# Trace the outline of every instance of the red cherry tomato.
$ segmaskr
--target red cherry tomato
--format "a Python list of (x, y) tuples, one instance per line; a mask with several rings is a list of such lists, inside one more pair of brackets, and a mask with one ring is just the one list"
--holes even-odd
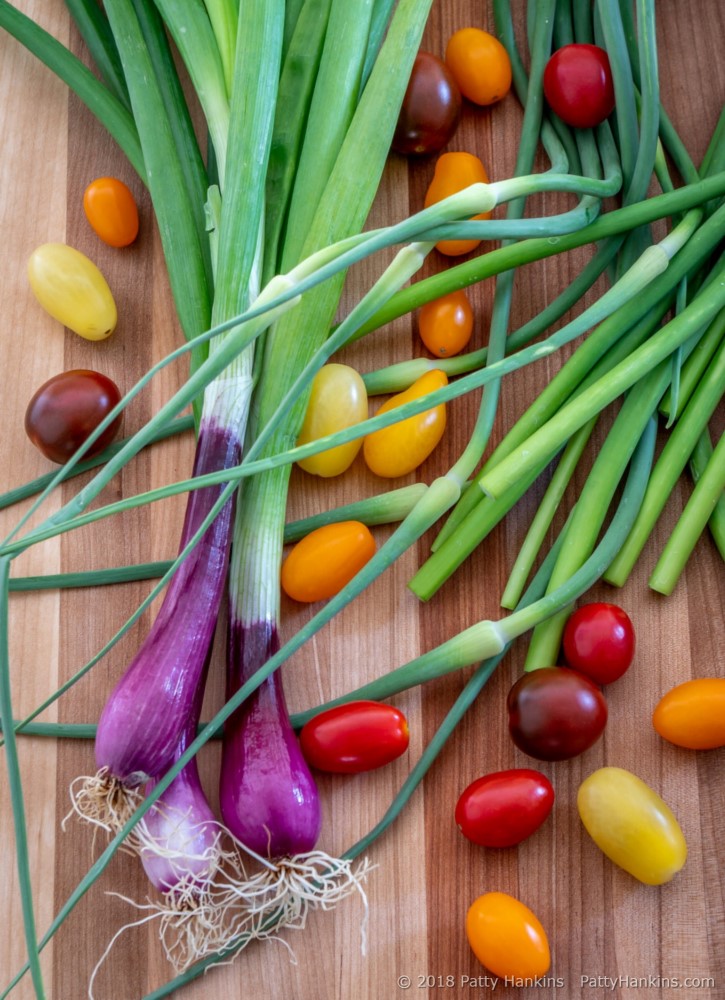
[(554, 803), (554, 790), (550, 782), (543, 774), (531, 769), (519, 768), (488, 774), (476, 780), (465, 789), (459, 798), (455, 812), (455, 820), (462, 834), (473, 843), (488, 847), (508, 847), (516, 845), (534, 833), (548, 817)]
[[(105, 375), (91, 370), (71, 370), (55, 376), (43, 384), (36, 392), (28, 405), (25, 416), (25, 430), (33, 444), (51, 461), (62, 464), (72, 456), (120, 400), (121, 394), (115, 383)], [(100, 436), (87, 452), (85, 457), (91, 457), (104, 449), (116, 435), (121, 419), (120, 414)]]
[(607, 704), (599, 688), (585, 675), (565, 667), (546, 667), (525, 674), (514, 684), (508, 695), (509, 731), (514, 743), (528, 755), (541, 760), (561, 760), (576, 756), (591, 747), (601, 735), (607, 720)]
[(551, 56), (545, 68), (543, 79), (544, 96), (552, 109), (564, 122), (574, 127), (583, 128), (593, 127), (604, 121), (614, 109), (615, 100), (611, 69), (606, 51), (597, 46), (586, 44), (570, 44), (559, 49)]
[(418, 321), (418, 328), (421, 339), (429, 351), (438, 357), (450, 357), (459, 353), (468, 343), (472, 335), (474, 318), (472, 308), (464, 291), (458, 290), (427, 303), (421, 309)]
[(635, 649), (635, 634), (631, 620), (623, 609), (615, 605), (603, 602), (586, 604), (574, 611), (567, 621), (563, 635), (563, 650), (566, 661), (569, 666), (584, 673), (598, 684), (607, 684), (621, 677), (631, 665)]
[(335, 773), (358, 773), (378, 768), (394, 760), (406, 751), (409, 743), (409, 731), (407, 721), (402, 712), (392, 706), (371, 701), (359, 701), (336, 706), (315, 716), (304, 725), (300, 733), (300, 745), (306, 761), (318, 770)]
[(403, 155), (431, 153), (444, 147), (454, 133), (458, 124), (462, 102), (459, 88), (451, 72), (443, 62), (431, 53), (419, 52), (414, 62), (410, 79), (403, 101), (392, 143), (392, 148)]
[(132, 192), (122, 181), (111, 177), (100, 177), (91, 182), (84, 192), (83, 205), (87, 219), (99, 238), (109, 245), (118, 248), (127, 246), (135, 240), (138, 233), (139, 225), (138, 209)]

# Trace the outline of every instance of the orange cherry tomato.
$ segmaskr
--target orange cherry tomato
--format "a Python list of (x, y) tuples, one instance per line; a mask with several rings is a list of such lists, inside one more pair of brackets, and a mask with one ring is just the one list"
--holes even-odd
[(300, 746), (307, 763), (319, 770), (330, 773), (349, 774), (366, 772), (383, 766), (398, 758), (407, 750), (409, 743), (409, 729), (405, 715), (392, 705), (365, 700), (338, 705), (322, 712), (310, 719), (300, 731)]
[(477, 898), (469, 908), (466, 919), (466, 931), (469, 943), (479, 961), (495, 975), (503, 979), (533, 978), (544, 975), (550, 967), (550, 952), (547, 936), (542, 925), (532, 911), (516, 898), (502, 892), (488, 892)]
[(139, 227), (139, 220), (137, 207), (133, 194), (122, 181), (111, 177), (100, 177), (91, 182), (84, 192), (83, 205), (86, 216), (91, 226), (102, 241), (111, 246), (118, 248), (128, 246), (136, 239)]
[[(436, 162), (433, 178), (428, 188), (424, 202), (426, 208), (458, 192), (475, 183), (490, 183), (482, 161), (474, 155), (466, 152), (448, 152), (441, 155)], [(471, 252), (480, 244), (481, 240), (444, 240), (436, 244), (437, 249), (442, 253), (449, 256), (457, 256)], [(487, 219), (491, 217), (491, 211), (474, 216), (475, 219)]]
[(357, 521), (346, 521), (323, 526), (308, 534), (295, 545), (282, 565), (281, 584), (284, 591), (293, 600), (310, 603), (329, 598), (338, 593), (372, 557), (376, 550), (376, 542), (367, 526)]
[(512, 79), (511, 62), (507, 51), (498, 39), (481, 29), (469, 27), (455, 32), (451, 37), (446, 48), (445, 62), (453, 75), (462, 94), (471, 101), (479, 105), (488, 106), (500, 101), (510, 90)]
[(653, 726), (659, 735), (675, 745), (690, 749), (714, 749), (725, 745), (725, 678), (707, 677), (687, 681), (669, 690), (658, 703), (653, 714)]
[[(405, 475), (415, 469), (430, 455), (442, 438), (446, 424), (446, 404), (439, 404), (430, 409), (367, 435), (363, 445), (363, 456), (368, 467), (373, 473), (386, 478), (394, 478)], [(426, 395), (448, 384), (446, 373), (436, 369), (424, 374), (406, 390), (392, 397), (381, 406), (376, 415), (381, 414)]]
[(464, 291), (459, 290), (427, 303), (421, 309), (418, 321), (418, 329), (421, 339), (428, 350), (437, 357), (450, 357), (460, 353), (470, 340), (473, 328), (473, 310)]

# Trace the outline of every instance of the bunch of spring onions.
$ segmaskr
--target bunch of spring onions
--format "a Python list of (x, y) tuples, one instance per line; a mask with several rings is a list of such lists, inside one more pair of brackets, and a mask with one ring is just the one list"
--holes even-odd
[[(494, 3), (498, 31), (509, 49), (525, 114), (514, 178), (469, 190), (385, 230), (363, 232), (430, 4), (424, 0), (361, 4), (354, 14), (342, 0), (265, 4), (239, 11), (235, 2), (180, 5), (163, 0), (107, 0), (102, 15), (93, 4), (68, 4), (104, 83), (2, 0), (0, 22), (60, 74), (102, 119), (150, 189), (180, 322), (193, 363), (185, 385), (64, 507), (31, 530), (25, 517), (1, 550), (6, 611), (10, 560), (33, 544), (135, 505), (187, 490), (190, 496), (178, 555), (132, 620), (167, 584), (161, 609), (140, 649), (111, 692), (95, 733), (97, 774), (75, 785), (74, 808), (111, 833), (110, 843), (38, 942), (31, 905), (26, 906), (27, 970), (43, 996), (39, 952), (122, 844), (131, 845), (166, 902), (154, 910), (173, 932), (164, 943), (180, 974), (161, 997), (255, 939), (302, 923), (310, 905), (328, 906), (360, 884), (352, 863), (396, 815), (513, 640), (533, 629), (528, 668), (553, 662), (566, 607), (605, 573), (621, 583), (658, 513), (657, 505), (690, 456), (674, 444), (651, 472), (654, 418), (663, 407), (680, 441), (703, 442), (709, 417), (722, 393), (721, 357), (724, 271), (716, 253), (723, 226), (722, 144), (715, 141), (698, 171), (659, 108), (653, 3), (638, 2), (636, 25), (622, 25), (619, 8), (598, 3), (594, 19), (553, 0), (532, 6), (528, 77), (516, 48), (508, 4)], [(484, 621), (347, 697), (383, 697), (456, 668), (483, 661), (382, 822), (340, 859), (315, 850), (321, 820), (318, 792), (293, 735), (305, 716), (288, 718), (278, 667), (446, 514), (432, 554), (409, 585), (427, 600), (558, 456), (558, 465), (503, 599), (513, 613), (500, 621)], [(358, 518), (401, 522), (366, 568), (287, 642), (281, 645), (279, 579), (289, 474), (292, 462), (483, 386), (480, 413), (469, 444), (447, 474), (405, 496), (392, 512), (387, 497), (355, 508)], [(319, 442), (294, 448), (312, 376), (337, 349), (418, 304), (488, 275), (499, 275), (487, 349), (440, 364), (456, 380), (436, 394)], [(618, 105), (616, 124), (576, 135), (544, 116), (540, 80), (550, 51), (576, 34), (579, 40), (597, 37), (611, 54)], [(130, 459), (191, 404), (196, 409), (197, 447), (192, 479), (88, 512), (87, 507)], [(524, 328), (508, 330), (514, 266), (588, 242), (598, 251), (570, 288)], [(588, 333), (552, 382), (480, 467), (491, 435), (501, 377), (556, 350)], [(543, 541), (600, 412), (626, 394), (570, 519), (527, 587)], [(227, 702), (199, 735), (197, 729), (214, 633), (228, 578)], [(467, 234), (505, 241), (502, 247), (400, 291), (422, 266), (438, 239)], [(403, 249), (331, 334), (346, 269), (363, 257), (399, 244)], [(677, 567), (701, 531), (722, 486), (718, 451), (700, 460), (700, 500), (679, 531)], [(196, 766), (197, 751), (224, 726), (219, 823), (206, 801)], [(200, 102), (211, 146), (203, 156), (184, 102), (166, 33), (174, 40)], [(14, 802), (22, 804), (14, 730), (32, 732), (28, 719), (14, 727), (5, 649), (1, 715)], [(569, 191), (580, 198), (579, 207), (555, 219), (525, 219), (525, 198), (540, 191)], [(368, 391), (386, 392), (409, 385), (430, 362), (418, 361), (367, 376)], [(546, 332), (609, 269), (611, 290), (555, 333)], [(660, 134), (686, 184), (674, 191), (661, 153)], [(130, 626), (130, 622), (34, 716), (95, 665)], [(45, 486), (34, 508), (84, 459), (82, 451)], [(18, 837), (18, 868), (25, 900), (30, 900), (27, 855)], [(649, 224), (666, 216), (677, 220), (664, 237), (652, 243)], [(656, 585), (670, 590), (678, 568), (665, 557)], [(465, 222), (499, 204), (508, 206), (505, 220)], [(550, 159), (550, 170), (531, 174), (539, 141)], [(604, 198), (619, 195), (623, 206), (594, 220)], [(645, 201), (654, 172), (665, 194)], [(126, 406), (156, 372), (152, 370), (119, 405)]]

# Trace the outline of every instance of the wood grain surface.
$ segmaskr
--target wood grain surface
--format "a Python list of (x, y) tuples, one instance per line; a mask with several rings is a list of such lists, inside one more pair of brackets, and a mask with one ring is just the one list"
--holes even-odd
[[(466, 942), (463, 919), (470, 901), (488, 889), (513, 893), (533, 909), (547, 929), (554, 957), (547, 984), (505, 991), (515, 1000), (725, 998), (725, 750), (695, 753), (664, 744), (650, 726), (651, 709), (666, 689), (693, 676), (724, 674), (724, 569), (710, 538), (703, 536), (675, 592), (666, 600), (647, 589), (647, 577), (691, 488), (684, 480), (672, 496), (635, 572), (621, 592), (598, 584), (591, 595), (621, 602), (636, 623), (637, 657), (628, 675), (607, 691), (610, 717), (603, 739), (578, 759), (541, 767), (556, 787), (556, 805), (546, 825), (517, 849), (487, 850), (470, 845), (457, 831), (452, 814), (459, 792), (486, 771), (533, 764), (509, 742), (504, 715), (505, 694), (522, 669), (526, 643), (515, 645), (454, 734), (402, 815), (369, 852), (367, 954), (361, 954), (362, 901), (352, 896), (332, 912), (315, 912), (305, 929), (259, 945), (177, 994), (184, 997), (398, 1000), (404, 996), (483, 997), (495, 992)], [(3, 490), (51, 468), (23, 435), (23, 416), (29, 397), (46, 378), (66, 369), (88, 367), (104, 371), (126, 390), (157, 360), (181, 343), (148, 197), (111, 140), (65, 87), (11, 39), (0, 34), (0, 323), (3, 420), (0, 424)], [(514, 557), (546, 482), (546, 475), (429, 603), (420, 604), (405, 585), (428, 551), (432, 535), (424, 538), (285, 666), (284, 681), (291, 709), (306, 708), (401, 664), (479, 620), (502, 615), (499, 599)], [(113, 587), (13, 595), (9, 604), (14, 715), (28, 713), (102, 647), (148, 592), (148, 582)], [(38, 931), (42, 934), (101, 849), (101, 841), (68, 815), (70, 781), (94, 770), (92, 743), (23, 737), (19, 742)], [(662, 794), (680, 820), (690, 849), (685, 869), (665, 887), (645, 887), (607, 861), (584, 832), (575, 809), (576, 791), (582, 779), (604, 763), (630, 768)], [(704, 152), (725, 96), (725, 7), (717, 0), (661, 0), (657, 7), (663, 102), (696, 163)], [(377, 822), (470, 674), (470, 668), (395, 698), (411, 720), (410, 754), (378, 772), (349, 778), (320, 777), (325, 822), (319, 846), (334, 854), (346, 849)], [(118, 894), (142, 902), (148, 891), (139, 864), (119, 854), (42, 953), (49, 998), (83, 1000), (91, 972), (115, 932), (139, 916)], [(65, 241), (90, 255), (106, 274), (118, 303), (120, 323), (109, 341), (93, 345), (62, 329), (42, 312), (29, 291), (24, 266), (33, 248), (47, 241)], [(177, 497), (32, 548), (14, 563), (13, 573), (54, 572), (173, 557), (185, 502)], [(152, 925), (131, 928), (118, 938), (96, 981), (96, 1000), (137, 1000), (171, 978)], [(135, 246), (119, 252), (100, 244), (85, 221), (80, 201), (86, 183), (104, 173), (121, 177), (135, 190), (142, 213), (141, 233)], [(479, 154), (494, 180), (512, 175), (522, 111), (511, 94), (490, 111), (468, 106), (452, 146)], [(0, 776), (0, 985), (4, 986), (26, 959), (5, 766)], [(107, 695), (149, 626), (153, 610), (43, 718), (82, 722), (96, 720)], [(145, 451), (107, 489), (107, 501), (183, 477), (190, 471), (194, 440), (189, 434)], [(510, 327), (524, 323), (577, 274), (590, 251), (582, 250), (519, 270)], [(392, 157), (370, 221), (374, 226), (419, 209), (434, 163)], [(340, 480), (321, 483), (294, 470), (289, 517), (308, 514), (382, 489), (360, 461)], [(365, 371), (421, 352), (413, 318), (405, 317), (345, 352), (344, 358)], [(469, 0), (435, 0), (423, 45), (440, 54), (453, 29), (471, 24), (494, 30), (490, 5)], [(558, 355), (505, 380), (493, 438), (496, 442), (562, 363)], [(469, 437), (479, 394), (452, 403), (445, 441), (418, 474), (426, 483), (453, 464)], [(123, 434), (142, 425), (185, 377), (182, 365), (165, 370), (124, 415)], [(19, 5), (79, 54), (83, 51), (61, 0), (22, 0)], [(477, 315), (473, 346), (485, 344), (495, 283), (489, 280), (471, 291)], [(352, 272), (344, 300), (349, 305), (381, 269), (377, 260)], [(217, 649), (204, 717), (221, 703), (223, 657)], [(205, 786), (215, 802), (218, 747), (208, 747), (201, 757)], [(283, 603), (283, 640), (315, 610)], [(530, 207), (538, 214), (558, 211), (572, 201), (541, 196)], [(77, 488), (77, 480), (49, 498), (42, 511), (46, 516)], [(22, 505), (1, 513), (3, 537), (21, 515)], [(21, 1000), (35, 996), (28, 976), (11, 995)], [(436, 254), (427, 272), (447, 266)], [(585, 466), (603, 438), (598, 430)]]

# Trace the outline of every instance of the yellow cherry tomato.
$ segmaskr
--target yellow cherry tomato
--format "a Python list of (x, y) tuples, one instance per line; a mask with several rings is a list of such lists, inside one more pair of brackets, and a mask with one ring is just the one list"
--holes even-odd
[[(433, 178), (428, 188), (424, 202), (426, 208), (458, 192), (475, 183), (490, 183), (482, 161), (474, 155), (466, 152), (448, 152), (441, 155), (436, 162)], [(437, 249), (442, 253), (449, 256), (457, 256), (471, 252), (480, 244), (481, 240), (444, 240), (436, 244)], [(475, 215), (474, 219), (486, 219), (491, 217), (491, 212)]]
[(547, 936), (543, 927), (533, 912), (515, 897), (502, 892), (488, 892), (477, 898), (469, 908), (466, 919), (466, 934), (472, 950), (481, 963), (495, 975), (503, 979), (535, 978), (544, 975), (550, 967), (550, 951)]
[(653, 715), (653, 726), (659, 735), (675, 745), (690, 749), (712, 749), (725, 746), (725, 678), (708, 677), (690, 680), (673, 688), (665, 694), (655, 708)]
[(138, 209), (132, 192), (122, 181), (111, 177), (100, 177), (91, 182), (84, 192), (83, 205), (86, 216), (91, 226), (102, 241), (113, 247), (120, 248), (130, 245), (137, 237), (139, 226)]
[(473, 328), (473, 310), (464, 291), (459, 290), (427, 303), (421, 308), (418, 321), (418, 329), (421, 339), (428, 350), (437, 357), (450, 357), (459, 353), (468, 343), (471, 337)]
[(48, 243), (37, 248), (32, 254), (28, 263), (28, 275), (31, 288), (40, 305), (54, 318), (84, 339), (95, 341), (107, 338), (115, 328), (117, 320), (117, 310), (112, 294), (100, 270), (83, 254), (71, 247), (61, 243)]
[(610, 766), (600, 768), (583, 781), (578, 791), (577, 804), (582, 822), (596, 844), (610, 860), (645, 884), (658, 885), (669, 882), (684, 865), (687, 855), (686, 843), (678, 822), (666, 803), (642, 780), (625, 769)]
[(310, 603), (332, 597), (342, 589), (372, 557), (376, 550), (375, 540), (367, 526), (357, 521), (347, 521), (324, 526), (308, 534), (293, 547), (282, 566), (281, 582), (284, 592), (293, 600)]
[[(430, 455), (442, 438), (446, 424), (446, 404), (438, 404), (430, 409), (367, 435), (363, 445), (363, 453), (366, 464), (373, 473), (386, 478), (394, 478), (405, 475), (415, 469)], [(446, 373), (436, 369), (424, 374), (406, 390), (392, 397), (381, 406), (376, 415), (382, 414), (428, 394), (448, 384)]]
[(510, 58), (505, 48), (498, 39), (481, 29), (469, 27), (458, 30), (452, 35), (446, 47), (445, 62), (455, 79), (463, 95), (471, 101), (479, 105), (488, 106), (500, 101), (511, 90), (512, 74)]
[[(303, 425), (297, 441), (298, 445), (305, 444), (361, 422), (367, 417), (368, 410), (367, 393), (363, 380), (356, 370), (346, 365), (332, 363), (322, 367), (314, 379)], [(362, 446), (361, 438), (298, 461), (300, 467), (309, 473), (327, 478), (339, 475), (351, 465)]]

